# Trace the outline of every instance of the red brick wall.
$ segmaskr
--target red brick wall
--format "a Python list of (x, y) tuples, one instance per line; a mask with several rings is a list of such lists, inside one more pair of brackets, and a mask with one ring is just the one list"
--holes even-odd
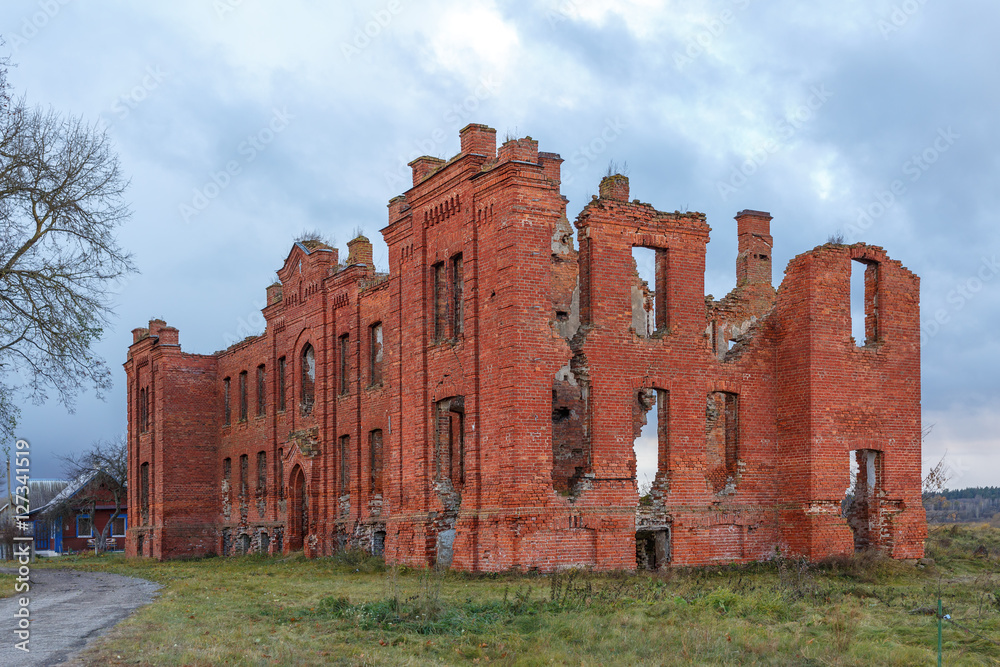
[[(300, 548), (315, 556), (349, 546), (384, 551), (387, 560), (417, 566), (440, 564), (473, 571), (584, 566), (605, 569), (635, 568), (637, 531), (661, 531), (671, 563), (689, 565), (768, 558), (777, 552), (815, 559), (855, 549), (851, 524), (872, 532), (872, 544), (899, 558), (921, 556), (925, 522), (920, 500), (918, 281), (877, 247), (826, 245), (793, 259), (777, 293), (771, 285), (771, 216), (758, 210), (738, 213), (737, 286), (718, 302), (704, 296), (705, 251), (710, 231), (702, 213), (663, 213), (630, 198), (628, 178), (609, 176), (577, 219), (575, 242), (559, 186), (561, 160), (528, 137), (497, 146), (493, 129), (473, 124), (461, 132), (462, 152), (450, 160), (414, 160), (414, 187), (389, 202), (389, 275), (376, 273), (368, 239), (352, 239), (347, 263), (320, 242), (295, 243), (268, 294), (266, 333), (208, 357), (180, 353), (176, 331), (157, 321), (137, 331), (129, 355), (130, 518), (129, 549), (156, 557)], [(645, 417), (639, 393), (658, 389), (669, 406), (660, 416), (664, 432), (653, 492), (639, 503), (633, 442)], [(879, 264), (876, 300), (879, 339), (860, 349), (850, 339), (849, 280), (852, 257)], [(659, 249), (655, 290), (666, 304), (651, 335), (634, 329), (635, 246)], [(849, 451), (878, 451), (877, 483), (846, 519), (839, 513), (849, 473)], [(139, 470), (147, 460), (153, 473), (149, 526), (140, 521)], [(378, 322), (382, 330), (381, 382), (372, 381), (370, 330)], [(139, 432), (138, 391), (149, 386), (154, 408), (150, 432)], [(314, 352), (313, 402), (304, 402), (302, 353), (308, 344)], [(371, 432), (381, 432), (383, 471), (372, 487)], [(712, 428), (712, 396), (730, 396), (731, 414)], [(266, 414), (256, 416), (256, 371), (266, 369)], [(286, 358), (285, 410), (276, 406), (278, 358)], [(222, 424), (222, 390), (224, 378), (231, 378), (232, 424)], [(248, 374), (248, 418), (239, 421), (239, 374)], [(248, 459), (248, 497), (239, 499), (240, 456)], [(266, 454), (267, 485), (257, 493), (258, 453)], [(233, 462), (228, 487), (222, 473), (226, 457)], [(292, 486), (301, 469), (305, 486)]]

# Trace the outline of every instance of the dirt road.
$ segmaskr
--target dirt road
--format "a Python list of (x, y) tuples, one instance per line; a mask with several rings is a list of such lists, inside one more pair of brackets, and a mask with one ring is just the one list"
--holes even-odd
[[(67, 569), (44, 569), (32, 568), (30, 591), (0, 600), (0, 665), (6, 667), (60, 664), (82, 649), (89, 641), (115, 625), (138, 608), (152, 601), (158, 585), (145, 580), (113, 574), (75, 571)], [(30, 599), (30, 652), (26, 653), (14, 646), (20, 639), (14, 634), (19, 622), (15, 614), (19, 608), (18, 598), (27, 595)], [(4, 572), (14, 572), (12, 568), (0, 568)]]

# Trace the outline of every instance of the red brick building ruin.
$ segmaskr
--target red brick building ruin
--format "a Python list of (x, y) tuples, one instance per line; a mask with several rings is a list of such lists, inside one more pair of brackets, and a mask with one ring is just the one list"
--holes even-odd
[[(871, 546), (897, 558), (922, 557), (926, 521), (921, 503), (919, 279), (876, 246), (829, 243), (793, 258), (777, 291), (772, 286), (770, 219), (766, 212), (738, 212), (737, 286), (718, 302), (703, 293), (709, 227), (702, 213), (663, 212), (630, 197), (627, 177), (608, 176), (571, 227), (560, 190), (560, 158), (528, 138), (507, 141), (497, 150), (494, 129), (474, 124), (461, 130), (461, 152), (449, 161), (425, 156), (412, 161), (413, 187), (388, 204), (389, 274), (376, 272), (368, 239), (351, 240), (347, 260), (319, 241), (296, 242), (267, 293), (265, 332), (209, 356), (182, 352), (177, 330), (156, 319), (135, 332), (127, 362), (130, 459), (128, 553), (155, 557), (303, 550), (312, 557), (352, 546), (383, 554), (389, 562), (475, 571), (584, 567), (618, 569), (747, 561), (780, 555), (818, 559)], [(634, 443), (655, 405), (657, 454), (652, 490), (639, 497)], [(850, 278), (852, 265), (864, 266), (865, 341), (851, 337)], [(641, 280), (633, 254), (635, 248), (649, 249), (656, 274)], [(858, 464), (852, 502), (845, 501), (853, 459)]]

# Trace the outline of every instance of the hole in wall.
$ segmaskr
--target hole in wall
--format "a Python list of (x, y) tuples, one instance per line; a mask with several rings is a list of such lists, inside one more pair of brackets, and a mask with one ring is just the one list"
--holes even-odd
[(633, 448), (636, 460), (636, 478), (637, 490), (641, 498), (650, 494), (658, 469), (659, 431), (658, 392), (653, 389), (639, 390), (638, 401), (640, 410), (645, 410), (645, 421), (633, 443)]
[(857, 347), (864, 346), (866, 342), (865, 321), (865, 265), (857, 260), (851, 260), (850, 295), (851, 334)]
[(632, 325), (638, 335), (648, 337), (656, 331), (656, 287), (656, 249), (633, 246), (632, 255), (635, 268), (636, 279), (631, 288)]

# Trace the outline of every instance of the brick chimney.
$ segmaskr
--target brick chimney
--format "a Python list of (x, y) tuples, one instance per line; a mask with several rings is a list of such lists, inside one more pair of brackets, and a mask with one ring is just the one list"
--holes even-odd
[(408, 164), (412, 169), (413, 185), (416, 186), (432, 173), (445, 164), (445, 160), (435, 157), (425, 155), (415, 159)]
[(542, 166), (544, 175), (548, 178), (554, 181), (560, 181), (561, 177), (561, 164), (563, 161), (559, 154), (547, 152), (539, 152), (539, 159)]
[(491, 159), (496, 156), (496, 130), (485, 125), (472, 123), (460, 130), (461, 154), (471, 154), (482, 155)]
[(266, 288), (266, 297), (267, 305), (271, 305), (282, 301), (283, 297), (283, 285), (279, 282), (274, 282)]
[(179, 346), (179, 331), (174, 327), (166, 326), (160, 329), (158, 342), (160, 346)]
[(769, 225), (772, 218), (769, 213), (755, 210), (743, 210), (736, 214), (738, 238), (737, 277), (737, 286), (748, 284), (772, 284), (772, 268), (771, 259), (773, 240), (770, 234)]
[(599, 188), (600, 197), (617, 201), (628, 202), (630, 192), (629, 181), (628, 177), (619, 174), (616, 174), (602, 178)]
[(394, 222), (400, 218), (406, 210), (410, 208), (405, 196), (406, 195), (398, 195), (389, 200), (388, 207), (388, 218), (390, 223)]
[(373, 259), (373, 248), (369, 239), (362, 235), (352, 240), (347, 243), (349, 252), (347, 263), (348, 266), (359, 264), (374, 268)]
[(499, 149), (499, 162), (515, 161), (524, 162), (534, 164), (538, 164), (538, 142), (529, 136), (521, 139), (512, 139), (505, 142)]

